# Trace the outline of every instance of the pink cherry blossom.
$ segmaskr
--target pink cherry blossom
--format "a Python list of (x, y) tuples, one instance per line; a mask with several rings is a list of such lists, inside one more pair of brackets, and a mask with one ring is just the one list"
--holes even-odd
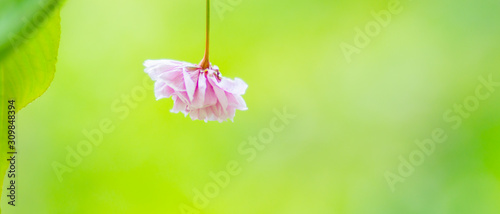
[(210, 65), (205, 69), (198, 65), (180, 61), (162, 59), (158, 60), (146, 60), (144, 63), (145, 71), (155, 83), (155, 95), (157, 100), (165, 98), (172, 98), (174, 102), (171, 112), (175, 113), (182, 112), (185, 116), (189, 114), (192, 120), (217, 121), (221, 122), (229, 119), (233, 120), (236, 109), (241, 110), (247, 110), (246, 104), (242, 97), (248, 86), (244, 81), (238, 78), (232, 80), (228, 78), (222, 77), (217, 66)]

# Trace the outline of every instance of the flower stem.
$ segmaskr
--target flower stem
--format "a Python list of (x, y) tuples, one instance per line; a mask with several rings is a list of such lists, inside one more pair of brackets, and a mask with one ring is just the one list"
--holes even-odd
[(204, 57), (201, 62), (200, 65), (202, 69), (205, 69), (209, 68), (210, 64), (209, 59), (209, 41), (210, 23), (210, 0), (206, 0), (206, 40)]

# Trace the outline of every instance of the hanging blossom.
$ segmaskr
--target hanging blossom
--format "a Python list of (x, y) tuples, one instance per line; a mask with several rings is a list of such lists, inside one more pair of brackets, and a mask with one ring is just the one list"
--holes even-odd
[(247, 110), (246, 104), (242, 97), (248, 87), (246, 83), (236, 77), (234, 80), (222, 77), (218, 67), (212, 66), (209, 59), (210, 0), (206, 0), (206, 32), (205, 55), (199, 65), (189, 63), (180, 61), (161, 59), (162, 60), (146, 60), (144, 63), (145, 71), (155, 83), (155, 95), (157, 100), (170, 97), (174, 100), (174, 105), (171, 112), (175, 113), (182, 112), (185, 116), (189, 115), (194, 120), (215, 121), (223, 122), (229, 119), (233, 120), (236, 110)]
[(218, 67), (210, 65), (206, 68), (202, 67), (203, 61), (198, 65), (180, 61), (162, 59), (158, 60), (146, 60), (144, 64), (146, 72), (155, 83), (155, 95), (157, 100), (170, 97), (174, 100), (174, 105), (170, 112), (176, 113), (181, 112), (185, 115), (189, 114), (192, 120), (217, 121), (221, 122), (229, 119), (233, 120), (236, 109), (241, 110), (247, 110), (246, 104), (242, 97), (248, 86), (244, 81), (238, 78), (232, 80), (228, 78), (222, 77)]

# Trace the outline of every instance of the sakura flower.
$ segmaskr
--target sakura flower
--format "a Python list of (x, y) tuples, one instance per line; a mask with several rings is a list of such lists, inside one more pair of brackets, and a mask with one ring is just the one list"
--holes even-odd
[(214, 121), (216, 120), (220, 122), (230, 119), (233, 121), (236, 109), (241, 110), (247, 110), (246, 104), (242, 97), (248, 87), (247, 84), (240, 79), (236, 78), (232, 80), (221, 76), (218, 66), (212, 66), (209, 59), (210, 0), (206, 0), (206, 32), (205, 55), (199, 65), (179, 61), (160, 59), (162, 60), (146, 60), (144, 63), (145, 71), (155, 83), (155, 95), (157, 100), (171, 97), (174, 101), (174, 105), (171, 112), (175, 113), (182, 112), (185, 116), (190, 115), (191, 119), (195, 120)]
[(155, 83), (155, 95), (157, 100), (170, 97), (174, 100), (174, 105), (170, 112), (176, 113), (183, 112), (185, 116), (189, 114), (192, 120), (217, 121), (221, 122), (229, 119), (233, 120), (236, 109), (241, 110), (247, 110), (246, 104), (242, 97), (248, 86), (245, 82), (238, 78), (232, 80), (222, 76), (217, 66), (209, 64), (207, 68), (202, 68), (201, 63), (199, 65), (178, 61), (161, 59), (159, 60), (146, 60), (144, 63), (145, 71)]

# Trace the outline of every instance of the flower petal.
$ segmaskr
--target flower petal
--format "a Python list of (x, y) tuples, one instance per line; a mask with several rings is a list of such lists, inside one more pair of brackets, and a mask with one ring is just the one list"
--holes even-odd
[(192, 66), (192, 64), (190, 63), (179, 61), (162, 59), (160, 60), (147, 60), (144, 62), (144, 66), (146, 67), (144, 71), (149, 74), (152, 80), (156, 81), (159, 77), (161, 74), (187, 66)]
[(205, 96), (207, 88), (207, 81), (204, 74), (199, 74), (197, 85), (197, 87), (194, 93), (193, 101), (191, 103), (191, 107), (194, 108), (203, 108), (204, 106)]
[(174, 94), (176, 92), (172, 88), (166, 85), (166, 83), (157, 81), (155, 84), (155, 94), (156, 100), (162, 99), (164, 98), (168, 98)]
[(198, 81), (198, 76), (199, 72), (197, 71), (188, 72), (188, 69), (184, 68), (183, 68), (182, 72), (186, 90), (190, 101), (192, 101), (195, 90), (197, 79)]
[(190, 118), (193, 120), (198, 120), (200, 119), (198, 115), (199, 111), (199, 109), (197, 109), (189, 111)]
[(189, 100), (188, 96), (186, 91), (176, 91), (175, 94), (180, 100), (188, 105), (190, 103)]
[(201, 120), (205, 120), (206, 123), (207, 119), (206, 121), (207, 115), (207, 113), (205, 108), (201, 108), (203, 109), (199, 109), (198, 112), (198, 119)]
[(172, 109), (171, 108), (171, 112), (176, 113), (180, 112), (184, 113), (185, 117), (188, 113), (187, 109), (186, 111), (187, 104), (185, 103), (175, 95), (174, 94), (172, 98), (174, 101), (174, 105)]
[(217, 97), (211, 84), (207, 84), (207, 86), (204, 99), (204, 107), (208, 107), (216, 104), (217, 102)]
[(209, 77), (208, 79), (212, 86), (216, 96), (222, 107), (222, 109), (224, 112), (228, 105), (228, 101), (225, 93), (223, 89), (219, 88), (219, 86), (214, 82), (217, 82), (217, 80), (215, 80), (215, 77)]
[(172, 88), (177, 91), (186, 91), (185, 82), (184, 84), (183, 74), (181, 69), (177, 69), (162, 74), (158, 76), (158, 81), (162, 81)]
[(233, 94), (242, 95), (243, 95), (248, 87), (248, 85), (242, 80), (238, 78), (236, 78), (233, 80), (223, 77), (220, 82), (216, 82), (217, 85), (224, 90)]
[(226, 95), (228, 99), (229, 107), (230, 109), (231, 107), (240, 110), (248, 110), (246, 103), (243, 98), (239, 95), (230, 94), (229, 92), (226, 92)]

